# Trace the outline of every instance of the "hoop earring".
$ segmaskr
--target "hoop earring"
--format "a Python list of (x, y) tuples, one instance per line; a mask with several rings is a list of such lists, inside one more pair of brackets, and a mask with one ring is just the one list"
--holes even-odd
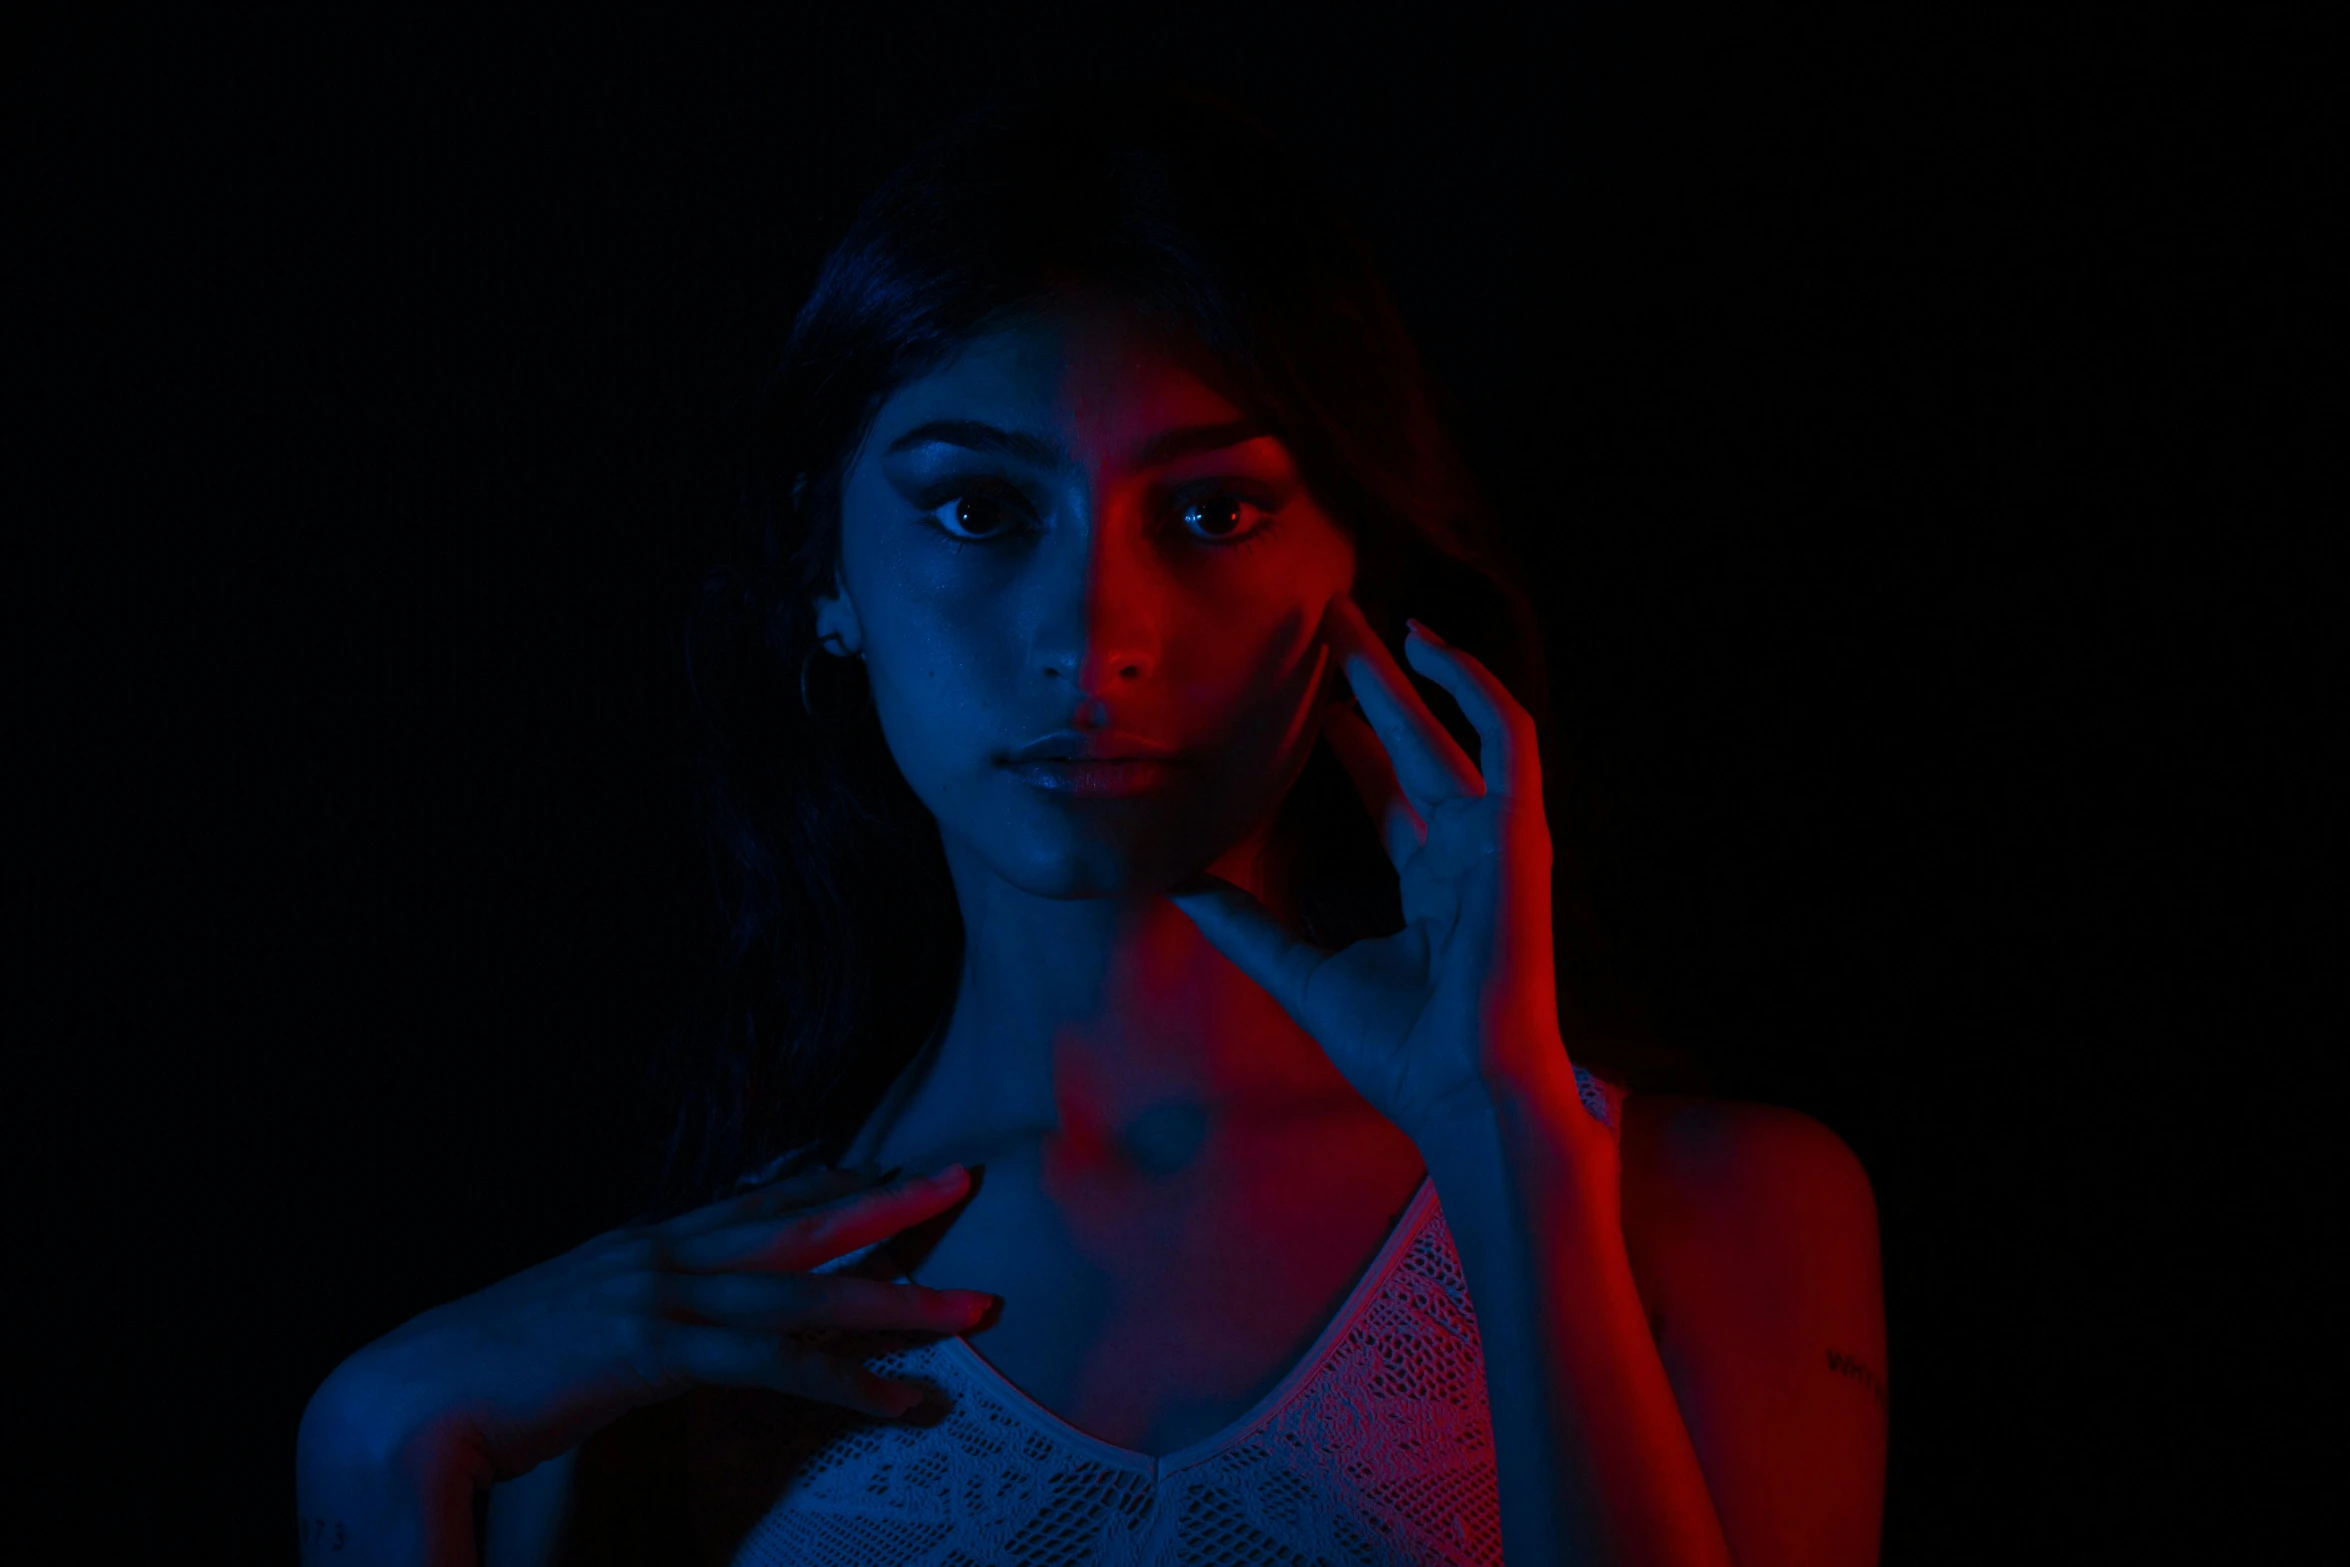
[(812, 723), (821, 724), (825, 722), (817, 713), (810, 700), (808, 681), (809, 668), (820, 647), (827, 643), (834, 644), (839, 650), (837, 656), (844, 658), (862, 658), (862, 653), (850, 654), (840, 633), (836, 631), (827, 633), (808, 649), (800, 665), (798, 681), (803, 708)]

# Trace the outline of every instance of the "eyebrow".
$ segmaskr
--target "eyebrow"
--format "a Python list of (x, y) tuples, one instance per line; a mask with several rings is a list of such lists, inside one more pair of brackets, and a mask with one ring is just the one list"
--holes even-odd
[(1244, 417), (1226, 423), (1188, 427), (1168, 432), (1148, 444), (1140, 454), (1137, 465), (1145, 468), (1163, 466), (1182, 457), (1223, 449), (1275, 434), (1272, 427), (1260, 418)]
[[(893, 455), (923, 444), (947, 444), (982, 453), (1007, 456), (1042, 467), (1072, 467), (1068, 452), (1055, 441), (1027, 433), (1007, 430), (978, 421), (964, 420), (929, 421), (904, 433), (890, 444), (884, 455)], [(1185, 427), (1164, 433), (1143, 447), (1136, 465), (1147, 468), (1163, 466), (1185, 456), (1226, 448), (1275, 434), (1271, 426), (1261, 419), (1246, 417), (1218, 424)]]
[(1067, 453), (1056, 443), (1028, 433), (1009, 431), (981, 422), (965, 420), (941, 420), (924, 423), (906, 432), (890, 444), (884, 455), (893, 455), (923, 444), (947, 444), (983, 453), (1011, 456), (1039, 466), (1065, 466), (1068, 462)]

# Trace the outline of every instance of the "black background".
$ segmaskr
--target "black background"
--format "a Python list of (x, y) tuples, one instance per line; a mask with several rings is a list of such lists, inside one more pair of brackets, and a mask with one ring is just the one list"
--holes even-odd
[(646, 1123), (638, 1066), (671, 1015), (697, 927), (677, 622), (733, 484), (732, 422), (855, 202), (922, 134), (1002, 84), (1179, 75), (1253, 108), (1325, 161), (1374, 240), (1536, 574), (1595, 902), (1660, 1041), (1714, 1091), (1799, 1106), (1843, 1134), (1877, 1183), (1894, 1386), (1888, 1561), (1987, 1560), (2251, 1537), (2281, 1525), (2307, 1475), (2316, 1237), (2291, 1207), (2317, 1169), (2302, 1107), (2335, 1088), (2297, 988), (2320, 964), (2302, 908), (2330, 833), (2302, 755), (2318, 725), (2317, 632), (2339, 595), (2303, 492), (2316, 443), (2318, 63), (2310, 41), (2260, 19), (1892, 17), (1711, 19), (1615, 6), (1507, 28), (1443, 8), (1319, 19), (1251, 5), (1122, 22), (1099, 13), (843, 7), (744, 33), (574, 20), (540, 29), (20, 22), (11, 121), (29, 404), (12, 466), (42, 481), (16, 525), (29, 812), (29, 969), (47, 996), (15, 1039), (18, 1194), (57, 1390), (24, 1401), (61, 1473), (100, 1483), (91, 1536), (283, 1555), (298, 1411), (336, 1360), (411, 1314), (567, 1246), (618, 1217)]

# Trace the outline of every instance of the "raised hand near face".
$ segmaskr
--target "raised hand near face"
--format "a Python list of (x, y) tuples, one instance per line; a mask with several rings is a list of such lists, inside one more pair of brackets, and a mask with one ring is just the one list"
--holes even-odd
[(1422, 1145), (1511, 1091), (1572, 1085), (1557, 1013), (1550, 892), (1552, 846), (1543, 808), (1535, 729), (1531, 715), (1481, 663), (1414, 622), (1404, 651), (1413, 668), (1454, 696), (1480, 736), (1482, 766), (1472, 763), (1429, 710), (1350, 596), (1340, 595), (1329, 604), (1320, 630), (1363, 711), (1331, 707), (1323, 728), (1375, 823), (1400, 880), (1404, 929), (1331, 952), (1291, 932), (1246, 891), (1204, 873), (1169, 895), (1214, 945), (1283, 1006), (1369, 1104)]

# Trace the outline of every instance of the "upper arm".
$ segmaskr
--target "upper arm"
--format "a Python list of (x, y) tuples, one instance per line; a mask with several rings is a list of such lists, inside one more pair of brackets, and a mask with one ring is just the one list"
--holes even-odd
[(1627, 1101), (1624, 1132), (1624, 1226), (1636, 1283), (1734, 1559), (1744, 1567), (1799, 1563), (1862, 1567), (1878, 1559), (1886, 1446), (1886, 1353), (1874, 1193), (1858, 1160), (1833, 1132), (1797, 1112), (1756, 1105), (1633, 1097)]
[(576, 1449), (549, 1460), (513, 1480), (491, 1486), (484, 1567), (554, 1567), (558, 1543), (570, 1502)]

